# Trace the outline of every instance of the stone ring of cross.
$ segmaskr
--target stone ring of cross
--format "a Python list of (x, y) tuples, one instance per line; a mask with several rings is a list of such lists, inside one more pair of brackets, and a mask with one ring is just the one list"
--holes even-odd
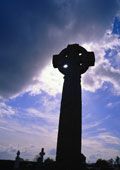
[(70, 75), (73, 71), (78, 70), (80, 75), (81, 74), (82, 74), (86, 72), (89, 67), (90, 66), (94, 66), (95, 60), (94, 52), (89, 52), (84, 48), (80, 46), (78, 45), (80, 44), (71, 44), (66, 47), (68, 48), (63, 49), (59, 54), (55, 55), (53, 55), (53, 65), (54, 67), (59, 69), (59, 71), (65, 75)]

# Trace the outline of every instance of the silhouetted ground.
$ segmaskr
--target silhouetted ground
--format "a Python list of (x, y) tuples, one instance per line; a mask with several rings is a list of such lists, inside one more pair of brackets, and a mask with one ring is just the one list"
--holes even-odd
[[(18, 170), (58, 170), (56, 167), (56, 166), (55, 162), (51, 163), (47, 163), (45, 164), (43, 163), (42, 165), (37, 162), (27, 161), (23, 161), (22, 163), (21, 161), (19, 168), (15, 169)], [(116, 165), (115, 164), (112, 168), (112, 166), (108, 166), (107, 164), (95, 165), (97, 164), (88, 164), (87, 163), (86, 168), (82, 168), (78, 169), (75, 168), (74, 170), (120, 170), (120, 166)], [(14, 165), (15, 165), (15, 161), (9, 160), (0, 160), (0, 170), (15, 170)], [(62, 169), (58, 169), (60, 170)], [(63, 168), (62, 170), (64, 170)]]

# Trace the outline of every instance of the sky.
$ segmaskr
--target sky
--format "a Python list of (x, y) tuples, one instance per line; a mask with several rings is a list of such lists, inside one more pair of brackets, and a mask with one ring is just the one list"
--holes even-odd
[(87, 72), (82, 77), (82, 99), (83, 115), (82, 120), (83, 124), (82, 135), (82, 151), (87, 158), (87, 162), (95, 162), (98, 158), (107, 159), (114, 158), (120, 155), (120, 125), (119, 127), (120, 114), (119, 110), (120, 106), (120, 0), (60, 0), (10, 0), (1, 0), (0, 3), (0, 159), (15, 159), (17, 150), (21, 150), (21, 157), (25, 159), (33, 160), (39, 153), (43, 146), (45, 149), (46, 156), (55, 159), (57, 137), (59, 118), (59, 112), (62, 92), (63, 80), (63, 76), (58, 70), (53, 68), (52, 63), (52, 58), (53, 54), (57, 54), (69, 44), (77, 43), (82, 46), (88, 51), (94, 51), (96, 60), (94, 67), (89, 68)]

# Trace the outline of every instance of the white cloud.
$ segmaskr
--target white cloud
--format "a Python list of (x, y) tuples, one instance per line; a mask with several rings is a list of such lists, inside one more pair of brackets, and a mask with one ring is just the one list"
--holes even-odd
[[(95, 42), (102, 38), (106, 30), (110, 28), (114, 18), (119, 9), (118, 0), (105, 0), (107, 1), (101, 0), (102, 1), (95, 0), (91, 1), (87, 0), (81, 1), (76, 0), (62, 1), (58, 2), (58, 0), (51, 1), (47, 0), (44, 2), (34, 0), (34, 4), (32, 1), (28, 3), (28, 1), (24, 2), (20, 1), (19, 5), (16, 0), (8, 3), (9, 9), (7, 9), (3, 2), (0, 7), (3, 9), (0, 14), (1, 14), (1, 22), (0, 43), (2, 44), (0, 52), (1, 59), (0, 74), (0, 95), (7, 98), (19, 94), (25, 90), (31, 83), (32, 79), (39, 71), (41, 72), (51, 58), (53, 51), (56, 52), (67, 44), (72, 42), (77, 42), (78, 39), (80, 44), (84, 42)], [(32, 89), (32, 92), (39, 93), (42, 88), (49, 91), (49, 93), (55, 94), (59, 87), (57, 87), (54, 89), (45, 84), (51, 81), (47, 75), (41, 76), (41, 79), (36, 78), (36, 82), (39, 81)], [(59, 86), (53, 82), (57, 79), (52, 79), (52, 85)]]
[[(51, 99), (44, 96), (42, 99), (43, 111), (43, 113), (40, 108), (36, 108), (32, 107), (27, 109), (21, 109), (16, 110), (11, 107), (12, 106), (8, 106), (4, 103), (5, 104), (1, 103), (0, 107), (5, 109), (4, 114), (6, 115), (7, 113), (7, 119), (6, 121), (6, 117), (2, 117), (0, 121), (0, 133), (2, 137), (1, 141), (0, 139), (0, 144), (6, 146), (7, 149), (7, 144), (11, 144), (16, 148), (20, 149), (24, 158), (33, 159), (35, 155), (37, 155), (41, 148), (43, 147), (45, 148), (46, 156), (50, 156), (49, 150), (52, 148), (56, 148), (57, 135), (58, 127), (58, 118), (59, 114), (55, 112), (56, 108), (57, 106), (58, 108), (59, 99), (56, 97)], [(10, 156), (15, 153), (13, 153), (12, 154), (10, 150), (6, 150), (4, 147), (4, 151), (0, 152), (0, 157), (4, 159), (8, 158), (12, 159), (16, 156)], [(29, 147), (25, 152), (24, 148), (31, 144), (36, 147), (31, 150)], [(14, 113), (15, 114), (14, 118), (9, 117), (9, 114), (11, 117)], [(24, 119), (27, 120), (23, 124)], [(38, 122), (40, 122), (40, 126), (39, 124)], [(36, 101), (39, 102), (41, 101)], [(41, 122), (43, 121), (44, 123)]]
[(46, 123), (47, 121), (47, 124), (51, 125), (49, 124), (56, 125), (58, 122), (58, 114), (47, 112), (43, 112), (43, 114), (40, 110), (33, 108), (30, 108), (26, 109), (26, 110), (29, 116), (34, 117), (36, 117), (41, 118), (45, 120)]
[(98, 121), (97, 121), (87, 124), (83, 126), (83, 130), (88, 130), (94, 128), (96, 128), (103, 123), (106, 119)]
[(120, 145), (120, 138), (117, 137), (112, 135), (113, 134), (111, 134), (107, 132), (103, 132), (105, 133), (101, 133), (98, 135), (98, 139), (99, 139), (103, 142), (107, 144), (113, 144)]
[(119, 68), (120, 70), (120, 52), (118, 52), (117, 56), (115, 58), (117, 68)]
[(103, 119), (97, 121), (89, 122), (85, 123), (87, 124), (83, 124), (83, 132), (82, 147), (82, 151), (87, 157), (87, 161), (94, 162), (96, 162), (97, 159), (101, 158), (106, 160), (112, 158), (114, 159), (118, 154), (119, 157), (120, 153), (120, 152), (118, 148), (120, 147), (120, 137), (118, 136), (117, 136), (110, 131), (106, 129), (105, 122), (107, 120), (111, 117), (109, 115)]
[(107, 107), (112, 107), (113, 105), (113, 103), (109, 102), (107, 105)]
[(63, 75), (61, 73), (60, 74), (58, 70), (53, 68), (52, 64), (50, 63), (49, 65), (45, 67), (43, 71), (42, 71), (38, 77), (34, 77), (33, 80), (34, 84), (30, 86), (29, 87), (27, 90), (28, 92), (29, 90), (31, 95), (35, 95), (41, 93), (41, 91), (44, 91), (50, 95), (57, 95), (55, 94), (60, 93), (62, 92), (63, 80)]
[[(82, 83), (83, 81), (83, 88), (86, 90), (95, 92), (97, 89), (101, 88), (104, 82), (108, 82), (112, 84), (113, 86), (114, 92), (119, 95), (120, 94), (119, 90), (120, 78), (120, 69), (118, 68), (114, 68), (111, 64), (108, 59), (104, 58), (105, 54), (105, 51), (110, 48), (113, 49), (116, 47), (114, 46), (119, 46), (120, 42), (120, 41), (117, 36), (107, 35), (106, 34), (103, 40), (102, 39), (99, 43), (92, 45), (94, 44), (90, 44), (91, 50), (93, 50), (95, 53), (96, 59), (95, 66), (87, 71), (83, 76)], [(85, 46), (89, 46), (89, 43), (88, 45)]]
[[(39, 104), (39, 107), (38, 108), (34, 107), (30, 107), (22, 111), (26, 114), (26, 115), (32, 117), (36, 117), (40, 118), (46, 122), (46, 124), (49, 124), (49, 126), (57, 126), (58, 122), (60, 107), (60, 98), (56, 96), (55, 97), (47, 96), (49, 95), (44, 95), (44, 96), (40, 98), (40, 102), (38, 99), (37, 104)], [(42, 102), (42, 107), (41, 105)]]
[[(99, 42), (95, 43), (85, 43), (80, 45), (84, 47), (89, 51), (94, 51), (96, 60), (95, 62), (95, 66), (89, 68), (87, 72), (86, 73), (82, 75), (82, 88), (85, 90), (89, 91), (94, 92), (99, 89), (103, 87), (104, 82), (107, 82), (113, 85), (113, 89), (110, 90), (116, 94), (116, 95), (120, 95), (120, 89), (119, 91), (120, 85), (120, 68), (114, 68), (110, 61), (104, 57), (106, 53), (104, 52), (108, 49), (114, 49), (114, 48), (119, 51), (120, 45), (119, 47), (120, 41), (117, 36), (116, 36), (109, 34), (106, 33), (104, 37)], [(54, 69), (51, 63), (47, 66), (46, 66), (40, 75), (33, 78), (33, 85), (29, 86), (30, 87), (26, 90), (28, 91), (33, 95), (39, 94), (41, 91), (45, 91), (46, 92), (50, 95), (55, 95), (62, 92), (63, 80), (63, 76), (65, 76), (61, 74), (58, 69)], [(79, 39), (78, 42), (79, 44)]]
[[(17, 122), (16, 120), (6, 120), (8, 121), (2, 120), (4, 121), (0, 121), (0, 133), (2, 136), (1, 140), (0, 141), (0, 145), (4, 147), (4, 153), (7, 156), (5, 157), (4, 157), (0, 151), (0, 157), (4, 158), (6, 159), (7, 158), (13, 159), (13, 155), (10, 157), (11, 156), (7, 155), (12, 153), (8, 150), (6, 154), (6, 152), (6, 150), (11, 143), (14, 147), (15, 148), (21, 150), (21, 156), (25, 157), (23, 158), (33, 159), (35, 155), (37, 155), (40, 151), (43, 146), (45, 148), (46, 156), (50, 155), (49, 154), (49, 150), (54, 147), (54, 148), (56, 147), (57, 135), (57, 127), (55, 126), (51, 126), (47, 124), (45, 124), (42, 126), (38, 125), (34, 123), (28, 124), (27, 123), (23, 125), (21, 122)], [(30, 148), (31, 145), (35, 146), (33, 147), (35, 148)], [(24, 148), (28, 148), (27, 150)], [(15, 155), (14, 156), (15, 158)]]
[[(120, 152), (118, 148), (119, 146), (120, 148), (120, 138), (117, 137), (108, 132), (103, 132), (93, 137), (89, 137), (83, 138), (83, 153), (87, 156), (87, 160), (91, 162), (96, 162), (96, 160), (100, 158), (108, 160), (107, 159), (113, 158), (113, 159), (118, 155), (119, 157), (120, 153)], [(118, 146), (116, 149), (115, 146), (116, 145)]]
[(108, 105), (105, 105), (109, 108), (111, 108), (118, 107), (120, 105), (120, 101), (115, 101), (117, 102), (110, 102), (106, 104)]
[(12, 108), (11, 106), (7, 105), (3, 102), (0, 102), (0, 117), (7, 115), (8, 116), (14, 115), (16, 113), (16, 109)]
[(2, 144), (2, 146), (0, 143), (0, 159), (15, 160), (15, 159), (17, 155), (17, 151), (20, 150), (20, 157), (24, 159), (24, 160), (28, 159), (29, 160), (33, 160), (34, 157), (38, 154), (39, 154), (41, 148), (35, 146), (30, 144), (27, 144), (27, 146), (21, 146), (16, 144), (16, 145), (7, 144), (6, 146), (6, 144)]

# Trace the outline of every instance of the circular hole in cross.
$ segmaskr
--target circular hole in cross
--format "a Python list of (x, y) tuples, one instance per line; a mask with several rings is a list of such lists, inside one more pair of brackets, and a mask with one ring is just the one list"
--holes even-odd
[(69, 65), (65, 64), (64, 63), (63, 68), (67, 69), (69, 67), (67, 66)]
[(81, 54), (83, 53), (79, 53), (79, 56), (83, 55)]

